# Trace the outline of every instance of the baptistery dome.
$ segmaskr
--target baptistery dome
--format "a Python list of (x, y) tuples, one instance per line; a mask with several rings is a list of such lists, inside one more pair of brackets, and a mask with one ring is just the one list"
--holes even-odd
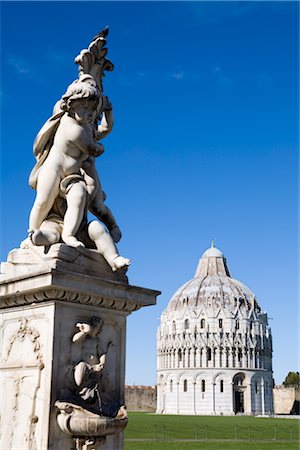
[(272, 340), (266, 313), (262, 311), (255, 296), (247, 286), (231, 277), (225, 258), (220, 250), (212, 246), (201, 257), (194, 277), (175, 292), (162, 316), (157, 335), (158, 413), (201, 414), (265, 414), (273, 412), (272, 389), (273, 385), (272, 370)]

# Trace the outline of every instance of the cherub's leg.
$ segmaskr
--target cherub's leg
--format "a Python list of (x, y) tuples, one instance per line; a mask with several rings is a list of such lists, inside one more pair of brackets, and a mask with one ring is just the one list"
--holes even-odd
[(105, 195), (102, 189), (101, 183), (95, 166), (94, 160), (90, 158), (83, 163), (84, 179), (86, 183), (89, 196), (89, 203), (88, 208), (91, 213), (106, 225), (115, 243), (119, 242), (121, 238), (121, 232), (113, 215), (111, 211), (104, 203), (105, 199)]
[(46, 219), (49, 212), (54, 203), (55, 200), (59, 193), (59, 189), (60, 179), (57, 175), (56, 170), (52, 170), (47, 173), (40, 172), (40, 173), (37, 185), (37, 192), (35, 201), (30, 214), (29, 225), (29, 230), (32, 231), (39, 229), (43, 221)]
[(94, 203), (94, 201), (90, 204), (89, 208), (90, 212), (96, 217), (100, 220), (106, 225), (113, 240), (116, 243), (120, 241), (122, 234), (110, 209), (102, 203), (102, 205), (101, 210), (99, 207), (100, 203)]
[(68, 245), (75, 247), (84, 246), (84, 244), (76, 239), (76, 235), (78, 231), (80, 225), (83, 219), (86, 203), (86, 192), (84, 184), (81, 182), (75, 182), (71, 187), (68, 192), (66, 196), (67, 205), (67, 209), (64, 218), (64, 223), (62, 235), (62, 240)]
[(31, 238), (34, 245), (41, 246), (49, 246), (59, 242), (62, 230), (62, 225), (52, 220), (45, 220), (42, 224), (40, 229), (35, 231)]
[(114, 272), (119, 269), (128, 267), (130, 264), (130, 260), (119, 255), (119, 254), (110, 234), (106, 231), (103, 225), (97, 221), (92, 221), (88, 226), (88, 232), (89, 236), (95, 243), (98, 251), (106, 260), (111, 267)]

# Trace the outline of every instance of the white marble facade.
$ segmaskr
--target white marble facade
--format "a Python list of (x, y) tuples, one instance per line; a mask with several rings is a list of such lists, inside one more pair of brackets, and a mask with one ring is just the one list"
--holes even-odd
[(218, 249), (212, 246), (201, 257), (194, 278), (178, 289), (171, 299), (166, 309), (163, 313), (157, 335), (157, 378), (158, 388), (157, 413), (166, 414), (228, 415), (241, 414), (260, 414), (265, 415), (273, 413), (272, 341), (271, 331), (268, 325), (268, 318), (259, 305), (254, 295), (243, 283), (231, 278), (224, 256)]
[(0, 438), (0, 450), (58, 450), (62, 449), (91, 450), (121, 450), (123, 446), (123, 430), (128, 422), (124, 402), (126, 316), (144, 306), (155, 304), (155, 299), (158, 292), (129, 285), (126, 275), (119, 271), (113, 272), (104, 258), (95, 251), (83, 248), (75, 249), (64, 244), (54, 244), (46, 253), (43, 247), (32, 247), (28, 249), (16, 249), (10, 252), (7, 262), (1, 264), (0, 285), (0, 346), (2, 350), (0, 357), (0, 427), (2, 431)]

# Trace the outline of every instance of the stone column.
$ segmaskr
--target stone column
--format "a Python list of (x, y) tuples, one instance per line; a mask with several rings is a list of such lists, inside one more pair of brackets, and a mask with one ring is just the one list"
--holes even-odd
[(245, 348), (247, 349), (244, 349), (244, 357), (245, 363), (244, 368), (246, 368), (244, 369), (249, 368), (249, 349)]
[(230, 346), (229, 353), (229, 367), (232, 367), (233, 369), (234, 365), (234, 355), (233, 350)]
[(178, 415), (179, 413), (179, 389), (180, 385), (178, 380), (177, 382), (177, 386), (176, 401), (176, 409)]
[(230, 383), (231, 389), (231, 398), (230, 413), (232, 415), (234, 415), (234, 382), (232, 382)]
[(254, 352), (252, 348), (250, 348), (249, 351), (249, 368), (254, 368), (254, 358), (253, 356)]
[(221, 367), (220, 362), (220, 350), (218, 346), (215, 350), (215, 363), (214, 367)]
[(62, 244), (54, 244), (48, 252), (42, 247), (34, 248), (30, 261), (25, 250), (18, 249), (10, 253), (7, 263), (3, 264), (0, 280), (1, 334), (2, 350), (0, 367), (3, 384), (2, 412), (3, 430), (0, 448), (13, 450), (24, 449), (61, 450), (90, 448), (88, 442), (93, 442), (94, 450), (121, 450), (123, 446), (123, 429), (128, 421), (124, 405), (126, 318), (130, 313), (144, 306), (153, 305), (159, 292), (129, 285), (126, 275), (113, 272), (98, 253), (85, 249), (78, 250)]
[(176, 351), (174, 348), (172, 351), (172, 368), (175, 368), (176, 366), (176, 361), (175, 357), (176, 355)]
[(212, 383), (212, 414), (215, 414), (215, 385), (216, 385), (214, 381)]
[(245, 394), (244, 400), (245, 414), (250, 415), (251, 415), (252, 410), (251, 407), (251, 382), (247, 383), (245, 383), (246, 385)]
[(262, 415), (265, 415), (265, 387), (264, 380), (262, 377), (261, 384), (261, 399), (262, 411)]

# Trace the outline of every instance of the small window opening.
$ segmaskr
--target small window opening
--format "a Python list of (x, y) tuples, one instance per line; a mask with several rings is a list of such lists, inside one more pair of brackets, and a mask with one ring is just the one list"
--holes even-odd
[(224, 391), (224, 381), (222, 380), (220, 380), (220, 392), (223, 393)]
[(202, 380), (201, 383), (201, 391), (204, 392), (205, 392), (205, 380)]
[(175, 334), (176, 332), (176, 323), (174, 320), (172, 323), (172, 333)]
[(186, 378), (183, 382), (183, 391), (186, 392), (187, 392), (187, 382)]
[(207, 351), (207, 360), (210, 361), (211, 361), (212, 357), (212, 352), (210, 348), (208, 348)]
[(184, 328), (185, 330), (189, 329), (189, 321), (187, 318), (184, 322)]
[(205, 328), (205, 319), (201, 319), (200, 326), (202, 329)]
[(221, 319), (219, 319), (219, 328), (222, 328), (223, 326), (223, 320)]
[(178, 351), (178, 360), (181, 361), (182, 361), (182, 352), (180, 348)]
[(173, 392), (173, 380), (171, 380), (170, 383), (170, 392)]

